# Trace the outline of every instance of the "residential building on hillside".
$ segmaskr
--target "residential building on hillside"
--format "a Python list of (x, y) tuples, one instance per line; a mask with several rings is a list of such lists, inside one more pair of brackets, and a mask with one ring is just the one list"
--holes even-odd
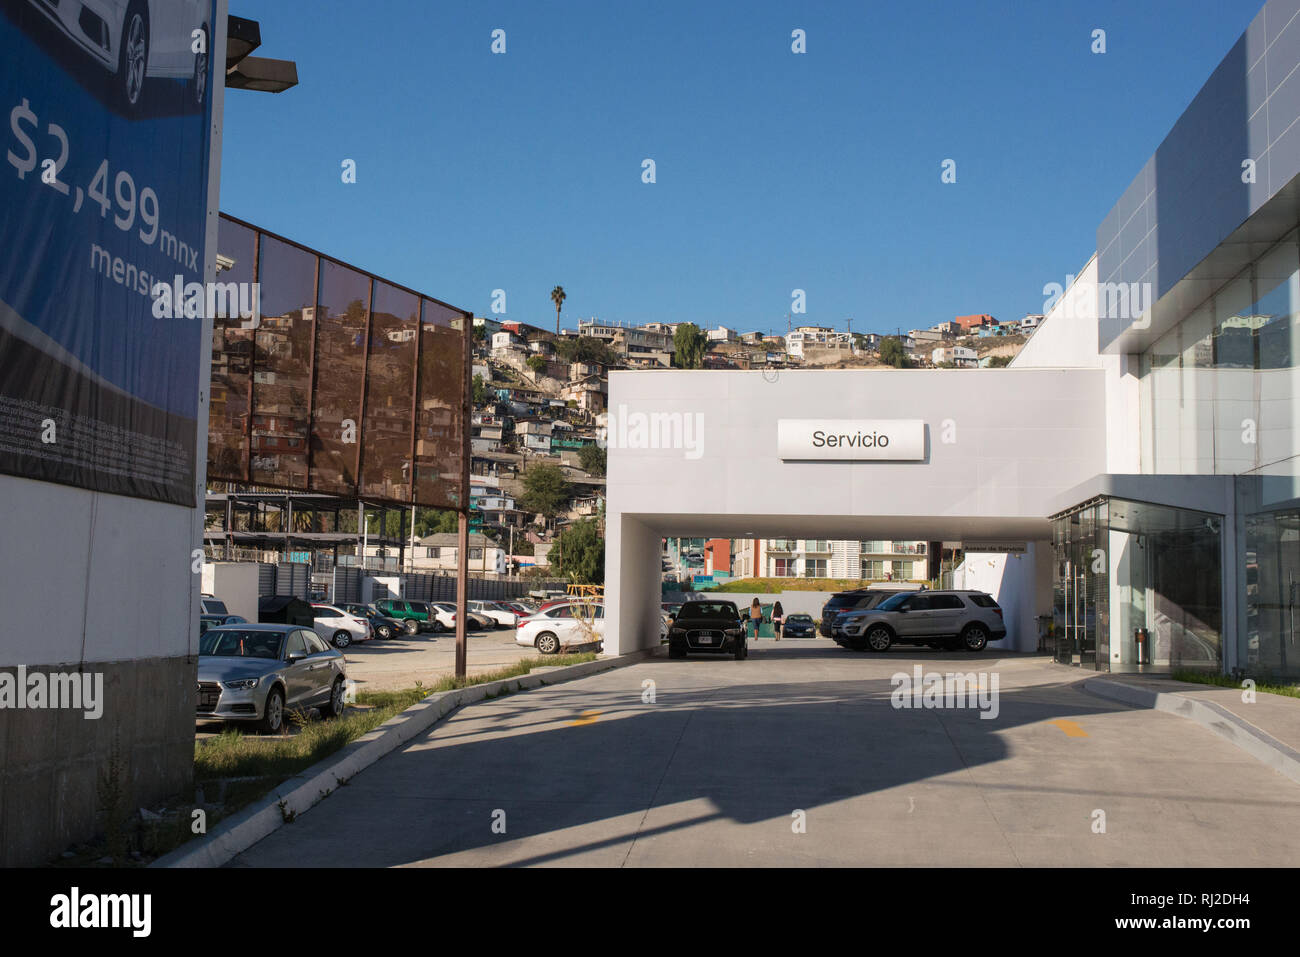
[(711, 329), (706, 332), (706, 338), (711, 343), (717, 342), (724, 343), (734, 342), (738, 340), (738, 335), (736, 331), (724, 326), (720, 326), (715, 329)]
[(951, 362), (959, 368), (976, 368), (977, 358), (975, 350), (965, 346), (953, 345), (936, 347), (931, 354), (931, 361), (936, 365), (946, 362)]
[(829, 327), (811, 326), (801, 326), (784, 335), (785, 352), (794, 357), (803, 358), (807, 349), (815, 348), (852, 350), (853, 342), (850, 333), (833, 330)]
[(870, 581), (906, 581), (929, 580), (928, 543), (920, 541), (883, 541), (776, 539), (738, 539), (731, 542), (731, 561), (733, 576), (741, 578), (757, 577), (824, 578)]

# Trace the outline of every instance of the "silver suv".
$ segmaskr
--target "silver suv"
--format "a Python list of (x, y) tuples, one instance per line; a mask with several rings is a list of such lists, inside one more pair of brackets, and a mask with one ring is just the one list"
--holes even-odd
[(988, 643), (1005, 637), (1007, 632), (1002, 610), (991, 596), (984, 592), (969, 590), (903, 592), (890, 597), (872, 609), (852, 612), (837, 620), (837, 630), (842, 629), (843, 637), (835, 640), (847, 647), (883, 652), (896, 643), (928, 645), (935, 648), (963, 649), (974, 652), (982, 651)]

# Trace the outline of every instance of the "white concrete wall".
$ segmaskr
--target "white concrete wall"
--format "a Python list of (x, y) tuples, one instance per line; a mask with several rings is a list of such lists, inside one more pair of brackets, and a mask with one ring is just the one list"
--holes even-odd
[(1014, 369), (1100, 369), (1105, 377), (1105, 417), (1108, 424), (1106, 471), (1116, 473), (1135, 473), (1140, 471), (1139, 383), (1136, 356), (1100, 354), (1098, 348), (1099, 331), (1097, 289), (1097, 259), (1094, 255), (1056, 302), (1009, 366)]
[(0, 645), (0, 666), (73, 664), (184, 656), (197, 653), (196, 613), (201, 577), (190, 570), (194, 509), (0, 475), (0, 502), (4, 503), (5, 548), (0, 548), (0, 605), (5, 615), (5, 633)]
[(1044, 550), (1050, 552), (1050, 542), (1030, 542), (1024, 554), (968, 553), (954, 578), (954, 587), (981, 590), (993, 596), (1003, 610), (1008, 633), (1006, 638), (990, 644), (995, 649), (1024, 652), (1036, 651), (1038, 643), (1037, 615), (1049, 613), (1051, 600), (1049, 575), (1044, 593), (1039, 572), (1039, 553)]

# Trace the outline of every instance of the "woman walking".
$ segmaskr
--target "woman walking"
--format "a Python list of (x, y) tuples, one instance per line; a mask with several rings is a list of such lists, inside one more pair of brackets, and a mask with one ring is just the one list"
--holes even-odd
[(761, 624), (763, 619), (762, 610), (759, 600), (756, 596), (751, 603), (749, 615), (753, 628), (753, 639), (757, 641)]
[(783, 627), (783, 609), (779, 600), (774, 603), (771, 615), (773, 626), (775, 640), (781, 640)]

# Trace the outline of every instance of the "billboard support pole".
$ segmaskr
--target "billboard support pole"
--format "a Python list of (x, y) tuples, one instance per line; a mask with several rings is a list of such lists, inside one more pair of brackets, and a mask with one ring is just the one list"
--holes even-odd
[(468, 562), (468, 513), (462, 510), (458, 515), (457, 581), (455, 674), (457, 678), (466, 678), (467, 664), (467, 590)]

